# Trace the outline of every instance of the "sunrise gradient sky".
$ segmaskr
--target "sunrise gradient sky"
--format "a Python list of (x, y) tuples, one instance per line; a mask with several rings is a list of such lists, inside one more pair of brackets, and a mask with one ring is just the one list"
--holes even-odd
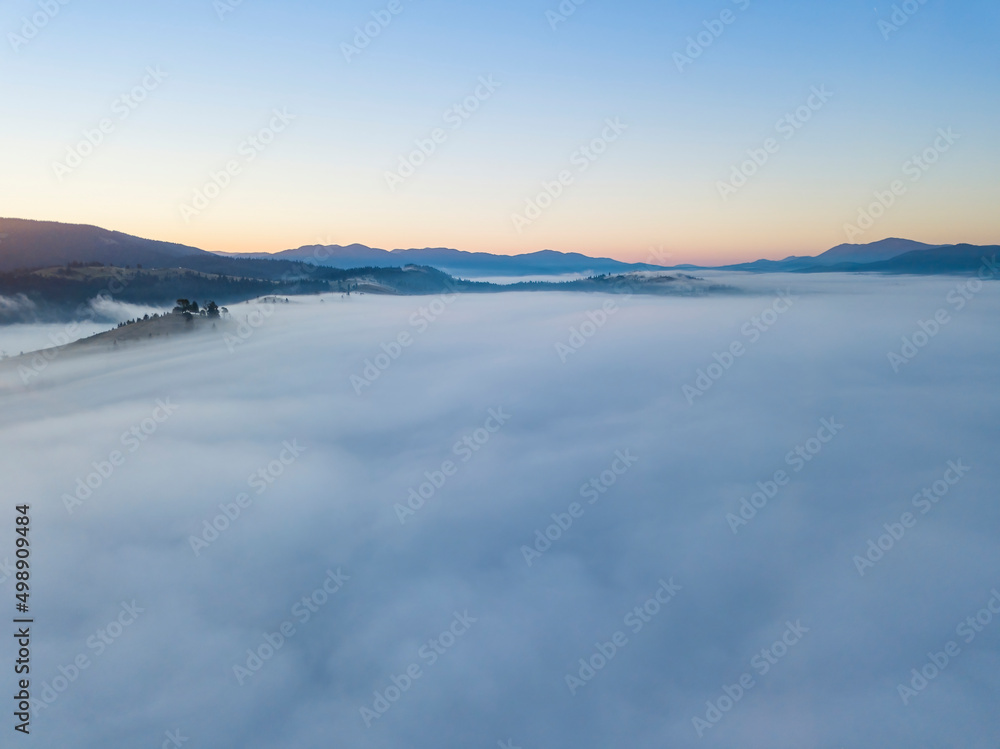
[[(818, 252), (848, 240), (844, 227), (896, 179), (907, 189), (856, 242), (899, 236), (935, 243), (1000, 243), (1000, 101), (1000, 64), (996, 52), (1000, 7), (987, 0), (909, 0), (916, 12), (894, 31), (878, 22), (892, 20), (893, 5), (866, 2), (804, 3), (799, 0), (721, 0), (673, 3), (587, 0), (553, 28), (560, 0), (510, 0), (504, 3), (410, 0), (362, 2), (162, 0), (57, 3), (14, 0), (0, 10), (2, 216), (94, 224), (142, 236), (226, 251), (277, 251), (306, 244), (362, 243), (383, 248), (439, 246), (510, 254), (550, 248), (643, 262), (658, 247), (674, 262), (713, 263)], [(747, 184), (724, 200), (717, 184), (771, 136), (779, 146)], [(511, 218), (565, 169), (573, 180), (539, 218), (519, 232)], [(445, 134), (433, 154), (393, 191), (384, 176), (437, 127)], [(232, 159), (240, 172), (198, 215), (183, 215), (182, 206)], [(788, 140), (775, 128), (778, 120), (806, 103), (814, 86), (833, 93)], [(604, 131), (609, 117), (628, 126), (584, 172), (572, 154)], [(732, 22), (681, 72), (674, 56), (725, 11)], [(500, 84), (456, 130), (444, 113), (476, 91), (481, 76)], [(106, 117), (110, 124), (102, 142), (70, 172), (53, 167)], [(296, 118), (250, 161), (243, 141), (269, 124), (277, 108)], [(934, 146), (940, 128), (961, 135), (917, 180), (909, 158)], [(380, 11), (392, 20), (364, 49), (346, 59), (344, 46)], [(117, 99), (144, 81), (156, 84), (133, 110)], [(47, 22), (31, 39), (30, 19), (34, 16)], [(149, 67), (167, 74), (158, 84), (145, 72)]]

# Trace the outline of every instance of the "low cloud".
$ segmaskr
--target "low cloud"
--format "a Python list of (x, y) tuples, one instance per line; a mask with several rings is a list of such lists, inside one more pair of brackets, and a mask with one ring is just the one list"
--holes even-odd
[(144, 316), (169, 311), (169, 308), (133, 304), (120, 302), (106, 296), (98, 296), (88, 302), (87, 308), (96, 319), (110, 321), (117, 323), (132, 319), (140, 318)]
[(0, 295), (0, 325), (22, 322), (30, 322), (36, 317), (37, 309), (37, 305), (29, 298), (23, 294), (18, 294), (13, 296), (8, 296)]
[[(989, 623), (968, 643), (955, 629), (988, 606), (999, 580), (998, 518), (992, 504), (997, 484), (997, 287), (989, 285), (898, 375), (886, 354), (941, 304), (955, 280), (845, 276), (721, 277), (754, 293), (693, 298), (617, 297), (617, 314), (563, 364), (556, 347), (604, 298), (585, 294), (461, 295), (358, 393), (350, 379), (396, 340), (428, 298), (327, 295), (279, 305), (237, 346), (226, 346), (223, 329), (141, 343), (113, 353), (61, 356), (25, 389), (12, 361), (0, 363), (0, 470), (5, 478), (0, 559), (13, 558), (13, 505), (32, 504), (33, 698), (42, 701), (24, 746), (160, 746), (176, 729), (195, 746), (393, 747), (646, 747), (987, 745), (996, 735), (1000, 621)], [(682, 390), (788, 287), (796, 301), (691, 404)], [(971, 469), (862, 576), (855, 561), (943, 475), (951, 460)], [(954, 639), (961, 650), (921, 691), (911, 687), (912, 674)], [(80, 482), (95, 487), (69, 514), (63, 495), (78, 496)], [(143, 609), (124, 627), (114, 626), (125, 605)], [(400, 521), (413, 489), (426, 503)], [(745, 498), (756, 511), (733, 532)], [(0, 662), (13, 664), (14, 643), (3, 641)], [(234, 322), (246, 320), (252, 305), (231, 307)], [(0, 596), (12, 601), (13, 579), (0, 583)], [(73, 672), (80, 653), (91, 665)], [(551, 544), (538, 553), (538, 531)]]

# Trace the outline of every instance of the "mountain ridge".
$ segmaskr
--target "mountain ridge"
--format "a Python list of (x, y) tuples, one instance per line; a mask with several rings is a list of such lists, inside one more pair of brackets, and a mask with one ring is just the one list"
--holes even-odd
[(63, 265), (73, 262), (98, 262), (118, 265), (145, 264), (156, 265), (168, 263), (178, 258), (213, 255), (206, 251), (185, 245), (143, 238), (86, 224), (73, 224), (12, 218), (0, 218), (0, 271), (22, 270)]
[[(646, 263), (633, 263), (547, 249), (514, 255), (501, 255), (440, 247), (385, 250), (356, 243), (345, 245), (308, 245), (275, 253), (234, 253), (212, 252), (181, 244), (143, 238), (90, 225), (0, 217), (0, 273), (86, 263), (153, 268), (185, 268), (206, 273), (274, 279), (315, 273), (317, 267), (329, 270), (348, 270), (358, 268), (401, 268), (409, 265), (431, 267), (455, 277), (596, 275), (651, 271), (725, 270), (757, 273), (847, 271), (938, 273), (967, 272), (974, 244), (934, 245), (907, 239), (888, 238), (867, 244), (841, 244), (815, 256), (789, 256), (782, 260), (763, 260), (713, 267), (685, 264), (668, 267)], [(994, 252), (994, 246), (982, 246), (982, 253)]]
[(497, 275), (520, 276), (546, 274), (558, 275), (579, 273), (594, 274), (648, 270), (667, 270), (665, 266), (642, 263), (630, 263), (609, 258), (595, 258), (575, 252), (568, 253), (547, 249), (514, 255), (500, 255), (484, 252), (473, 252), (441, 247), (414, 248), (386, 250), (354, 243), (349, 245), (309, 245), (273, 253), (215, 253), (219, 255), (258, 259), (292, 259), (323, 266), (345, 269), (363, 264), (378, 267), (398, 267), (402, 264), (429, 265), (454, 275), (484, 276)]

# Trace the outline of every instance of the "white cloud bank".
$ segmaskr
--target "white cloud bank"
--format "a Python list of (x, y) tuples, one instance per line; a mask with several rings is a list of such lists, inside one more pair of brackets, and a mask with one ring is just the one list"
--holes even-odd
[[(946, 300), (958, 279), (746, 278), (760, 294), (690, 299), (634, 297), (586, 336), (604, 297), (570, 294), (463, 295), (443, 309), (429, 298), (329, 297), (278, 305), (228, 347), (220, 334), (198, 334), (94, 356), (60, 356), (25, 391), (11, 361), (0, 364), (0, 561), (14, 559), (14, 504), (32, 504), (32, 697), (56, 697), (33, 717), (27, 747), (160, 747), (179, 729), (188, 747), (497, 747), (733, 747), (994, 747), (999, 728), (1000, 619), (984, 623), (1000, 579), (1000, 507), (996, 502), (1000, 293), (989, 285), (958, 312)], [(896, 374), (886, 357), (943, 306), (951, 320)], [(736, 343), (746, 347), (692, 404), (682, 392)], [(743, 328), (772, 306), (777, 283), (795, 299), (752, 343)], [(381, 355), (378, 377), (357, 396), (351, 380)], [(7, 694), (16, 650), (9, 635), (0, 644)], [(575, 330), (586, 340), (563, 364), (556, 350)], [(13, 607), (13, 578), (0, 582), (0, 600)], [(234, 308), (234, 320), (245, 322), (253, 306)]]

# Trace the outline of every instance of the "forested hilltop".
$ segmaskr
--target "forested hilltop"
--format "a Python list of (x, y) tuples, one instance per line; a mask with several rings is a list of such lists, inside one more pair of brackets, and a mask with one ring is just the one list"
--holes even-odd
[(405, 268), (362, 268), (350, 270), (317, 267), (300, 263), (226, 259), (210, 257), (207, 265), (218, 264), (237, 273), (229, 274), (185, 268), (146, 269), (141, 267), (123, 267), (91, 263), (72, 263), (58, 267), (0, 273), (0, 324), (19, 322), (54, 322), (101, 317), (100, 299), (156, 307), (172, 306), (178, 298), (212, 299), (221, 304), (232, 304), (266, 295), (291, 295), (330, 292), (362, 292), (386, 294), (431, 294), (470, 289), (478, 285), (455, 280), (437, 270), (413, 266)]

